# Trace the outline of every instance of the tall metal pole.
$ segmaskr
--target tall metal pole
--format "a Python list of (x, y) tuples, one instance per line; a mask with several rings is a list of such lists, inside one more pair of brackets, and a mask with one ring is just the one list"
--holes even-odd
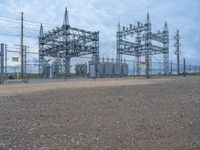
[(27, 69), (27, 61), (26, 63), (27, 57), (27, 48), (29, 47), (25, 46), (24, 47), (24, 51), (23, 55), (24, 63), (24, 78), (23, 79), (24, 83), (28, 83), (28, 77), (26, 67)]
[(177, 30), (177, 32), (174, 38), (176, 42), (175, 43), (176, 50), (175, 53), (177, 56), (177, 73), (179, 76), (180, 72), (180, 37), (179, 30)]
[(179, 40), (179, 31), (177, 31), (177, 70), (178, 76), (180, 73), (180, 53)]
[(7, 59), (8, 61), (7, 56), (7, 45), (5, 45), (5, 80), (7, 80)]
[(164, 50), (163, 57), (163, 63), (164, 73), (165, 75), (169, 74), (169, 32), (167, 22), (165, 22), (163, 33), (164, 42), (163, 43)]
[(24, 58), (24, 73), (26, 77), (26, 58), (27, 46), (24, 46), (24, 52), (23, 50), (24, 54), (23, 53), (24, 57), (23, 60)]
[(24, 66), (24, 62), (23, 55), (24, 53), (23, 50), (24, 52), (23, 48), (24, 50), (23, 41), (23, 35), (24, 37), (23, 33), (24, 35), (23, 30), (23, 20), (24, 20), (23, 16), (23, 12), (21, 12), (21, 38), (20, 42), (21, 56), (21, 76), (23, 80), (24, 71), (24, 67), (23, 64)]
[[(139, 66), (140, 68), (139, 64), (140, 58), (138, 53), (139, 51), (139, 47), (141, 44), (141, 40), (140, 35), (141, 37), (139, 30), (137, 30), (137, 32), (136, 41), (134, 42), (136, 42), (138, 46), (138, 50), (136, 56), (136, 75), (139, 76), (140, 74), (140, 69)], [(138, 25), (139, 27), (139, 24)]]
[[(150, 39), (151, 31), (151, 23), (149, 13), (147, 15), (147, 20), (146, 24), (147, 22), (147, 27), (145, 41), (146, 50), (145, 51), (145, 57), (146, 65), (146, 69), (145, 74), (147, 79), (148, 78), (150, 77), (150, 68), (151, 70), (150, 66), (151, 68), (150, 64), (151, 62), (150, 63), (151, 58), (150, 60), (151, 55), (150, 57), (151, 43), (151, 37)], [(140, 25), (141, 24), (138, 24), (138, 28)]]
[(2, 42), (0, 45), (0, 68), (1, 66), (0, 71), (0, 84), (3, 84), (4, 82), (4, 45)]
[(117, 40), (116, 44), (117, 50), (117, 61), (120, 62), (121, 56), (120, 51), (119, 53), (120, 49), (120, 44), (119, 44), (121, 39), (120, 30), (121, 30), (120, 23), (119, 21), (118, 25), (117, 36), (116, 34)]

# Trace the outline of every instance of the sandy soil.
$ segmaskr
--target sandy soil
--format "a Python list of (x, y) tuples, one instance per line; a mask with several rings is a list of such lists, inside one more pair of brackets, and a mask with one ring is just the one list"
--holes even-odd
[(150, 84), (157, 83), (164, 80), (164, 81), (171, 80), (169, 79), (152, 79), (148, 80), (144, 78), (140, 79), (126, 78), (113, 78), (105, 79), (107, 78), (95, 79), (87, 79), (81, 78), (79, 79), (70, 79), (65, 81), (63, 80), (32, 80), (29, 84), (25, 84), (21, 82), (15, 83), (3, 84), (5, 85), (0, 85), (0, 97), (5, 96), (13, 96), (26, 93), (31, 93), (31, 92), (48, 90), (53, 89), (69, 89), (74, 88), (72, 89), (79, 88), (83, 88), (102, 87), (114, 86), (133, 85), (137, 85)]
[(148, 79), (129, 79), (131, 78), (120, 79), (76, 80), (63, 82), (51, 82), (23, 84), (8, 84), (0, 86), (0, 149), (18, 149), (22, 150), (35, 149), (58, 149), (91, 150), (95, 149), (116, 150), (136, 150), (200, 150), (200, 77), (172, 77), (174, 78)]

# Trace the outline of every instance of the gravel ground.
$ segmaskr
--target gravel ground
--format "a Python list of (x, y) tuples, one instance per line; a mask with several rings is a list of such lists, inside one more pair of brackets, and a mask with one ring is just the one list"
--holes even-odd
[(108, 79), (71, 81), (63, 82), (34, 83), (26, 84), (8, 84), (0, 86), (0, 149), (12, 149), (27, 150), (31, 149), (52, 150), (56, 149), (93, 150), (95, 149), (116, 150), (200, 150), (200, 77), (172, 77), (174, 78), (148, 79)]

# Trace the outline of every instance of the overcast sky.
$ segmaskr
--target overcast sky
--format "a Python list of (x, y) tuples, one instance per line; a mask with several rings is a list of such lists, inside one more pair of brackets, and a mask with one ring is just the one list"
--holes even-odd
[[(34, 30), (31, 32), (27, 31), (27, 35), (38, 36), (40, 22), (44, 22), (49, 27), (60, 26), (63, 22), (63, 16), (65, 8), (68, 6), (70, 26), (76, 27), (87, 30), (96, 31), (100, 31), (100, 56), (106, 56), (115, 57), (116, 51), (116, 35), (117, 25), (120, 19), (121, 25), (127, 26), (131, 23), (134, 24), (138, 21), (145, 21), (147, 12), (149, 9), (153, 31), (157, 32), (157, 30), (163, 30), (165, 20), (167, 21), (170, 33), (170, 59), (175, 61), (175, 55), (173, 54), (175, 49), (173, 46), (174, 42), (173, 38), (178, 28), (180, 31), (182, 48), (181, 46), (182, 57), (186, 57), (188, 63), (195, 64), (200, 64), (200, 54), (200, 0), (122, 0), (50, 0), (0, 0), (0, 42), (8, 43), (11, 46), (19, 43), (19, 38), (10, 36), (2, 35), (1, 32), (9, 32), (19, 34), (17, 31), (10, 31), (10, 27), (6, 31), (2, 31), (4, 26), (9, 26), (8, 20), (4, 18), (15, 19), (12, 23), (11, 26), (16, 22), (16, 26), (20, 27), (17, 23), (20, 16), (20, 11), (24, 12), (25, 19), (34, 22), (25, 24), (25, 27)], [(37, 39), (25, 38), (25, 44), (30, 46), (31, 51), (37, 51), (38, 44)], [(49, 29), (46, 27), (45, 31)]]

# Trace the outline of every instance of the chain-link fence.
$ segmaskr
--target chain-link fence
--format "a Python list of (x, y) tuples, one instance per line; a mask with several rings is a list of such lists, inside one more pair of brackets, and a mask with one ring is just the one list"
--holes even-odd
[[(43, 80), (48, 79), (66, 79), (64, 71), (65, 67), (61, 64), (53, 65), (55, 64), (48, 64), (46, 68), (49, 73), (47, 76), (43, 76), (39, 73), (38, 52), (32, 52), (26, 51), (23, 57), (25, 59), (23, 65), (24, 71), (24, 75), (22, 79), (21, 72), (21, 68), (22, 66), (20, 60), (21, 56), (20, 52), (16, 50), (12, 50), (5, 45), (1, 43), (0, 58), (0, 67), (1, 65), (0, 74), (0, 83), (4, 83), (4, 81), (9, 82), (28, 82), (28, 80), (41, 79)], [(89, 77), (90, 63), (93, 57), (89, 56), (81, 56), (83, 57), (71, 58), (70, 65), (70, 74), (66, 77), (68, 78)], [(128, 68), (127, 76), (144, 76), (146, 71), (146, 62), (142, 61), (138, 63), (132, 60), (120, 60), (121, 63), (127, 64)], [(180, 65), (179, 75), (189, 75), (200, 74), (200, 66), (184, 64), (183, 61)], [(150, 76), (159, 76), (164, 75), (164, 67), (163, 69), (164, 64), (160, 62), (152, 62), (150, 65)], [(167, 75), (178, 75), (177, 67), (177, 63), (170, 62), (169, 67), (169, 72)], [(110, 63), (114, 63), (119, 62), (115, 59), (111, 58), (100, 58), (98, 62), (103, 63), (109, 62)], [(112, 77), (117, 77), (115, 76), (109, 76)]]

